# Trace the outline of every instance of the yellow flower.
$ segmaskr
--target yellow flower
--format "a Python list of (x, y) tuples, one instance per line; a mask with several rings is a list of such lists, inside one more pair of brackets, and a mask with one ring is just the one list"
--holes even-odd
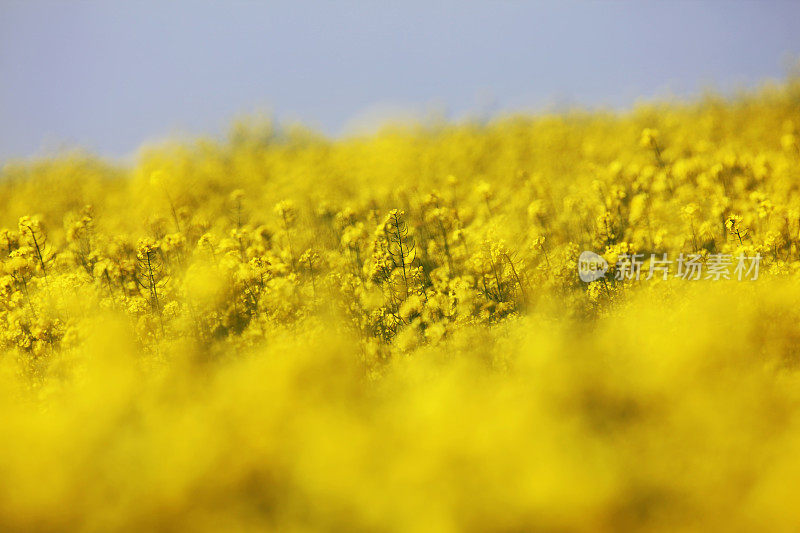
[(639, 142), (641, 147), (648, 148), (655, 146), (658, 142), (660, 135), (659, 130), (650, 128), (644, 128), (641, 133)]

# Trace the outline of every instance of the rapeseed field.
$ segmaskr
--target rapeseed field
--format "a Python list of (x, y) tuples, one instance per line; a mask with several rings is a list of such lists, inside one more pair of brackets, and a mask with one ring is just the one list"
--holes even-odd
[(677, 531), (795, 531), (800, 523), (800, 305), (800, 79), (791, 79), (732, 97), (709, 95), (687, 102), (645, 103), (628, 112), (582, 111), (391, 127), (360, 137), (329, 139), (301, 127), (281, 127), (256, 119), (236, 122), (226, 140), (202, 139), (143, 147), (132, 164), (109, 162), (81, 152), (3, 164), (0, 184), (0, 531)]

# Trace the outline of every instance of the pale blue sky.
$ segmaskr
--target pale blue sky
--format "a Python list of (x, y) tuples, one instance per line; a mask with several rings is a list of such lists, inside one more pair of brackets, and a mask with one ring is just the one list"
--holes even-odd
[(508, 109), (539, 109), (556, 104), (627, 107), (639, 97), (694, 94), (711, 85), (726, 90), (784, 76), (787, 58), (800, 56), (800, 2), (559, 2), (471, 1), (253, 2), (219, 1), (53, 2), (0, 0), (0, 158), (46, 153), (63, 146), (82, 146), (107, 156), (131, 154), (144, 142), (177, 134), (221, 134), (232, 118), (244, 112), (270, 110), (281, 120), (299, 120), (330, 135), (362, 130), (387, 117), (445, 110), (449, 118)]

